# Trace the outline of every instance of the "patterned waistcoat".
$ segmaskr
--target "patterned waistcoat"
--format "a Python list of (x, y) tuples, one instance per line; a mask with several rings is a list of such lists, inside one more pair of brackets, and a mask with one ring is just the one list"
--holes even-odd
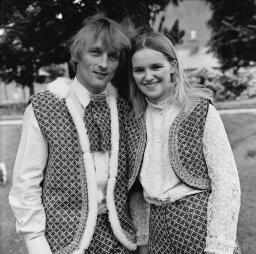
[[(67, 102), (65, 98), (57, 98), (50, 90), (36, 95), (31, 100), (34, 112), (40, 128), (47, 143), (48, 147), (48, 159), (44, 174), (44, 178), (42, 184), (42, 199), (45, 210), (46, 218), (46, 227), (45, 234), (48, 242), (54, 254), (82, 254), (88, 247), (92, 238), (97, 218), (97, 209), (94, 204), (98, 203), (94, 192), (90, 186), (92, 182), (96, 181), (88, 171), (87, 166), (84, 162), (83, 154), (81, 150), (81, 142), (77, 127), (73, 120), (72, 114), (67, 106)], [(129, 114), (130, 108), (126, 102), (120, 99), (117, 99), (120, 135), (119, 140), (118, 162), (117, 173), (114, 178), (109, 177), (107, 189), (107, 204), (110, 222), (114, 233), (118, 240), (130, 250), (136, 249), (135, 238), (135, 231), (130, 218), (127, 199), (128, 185), (129, 180), (132, 174), (129, 170), (127, 162), (126, 137), (125, 116)], [(65, 86), (61, 83), (61, 89)]]
[[(207, 117), (209, 101), (205, 99), (196, 99), (183, 111), (176, 117), (169, 130), (169, 155), (171, 166), (178, 177), (184, 182), (190, 186), (201, 189), (210, 189), (210, 179), (208, 175), (208, 169), (204, 158), (202, 141), (206, 118)], [(130, 161), (133, 163), (134, 170), (133, 174), (138, 174), (142, 163), (146, 142), (146, 129), (144, 119), (135, 120), (134, 117), (130, 119), (128, 128), (130, 129), (128, 133), (129, 137), (130, 151), (134, 149), (138, 152), (135, 159)]]
[(186, 109), (180, 114), (176, 118), (170, 128), (169, 135), (169, 154), (171, 165), (177, 175), (182, 181), (191, 186), (196, 188), (203, 189), (210, 189), (210, 179), (208, 173), (208, 169), (205, 160), (203, 152), (203, 146), (202, 141), (205, 124), (206, 119), (208, 111), (209, 101), (204, 99), (197, 99)]

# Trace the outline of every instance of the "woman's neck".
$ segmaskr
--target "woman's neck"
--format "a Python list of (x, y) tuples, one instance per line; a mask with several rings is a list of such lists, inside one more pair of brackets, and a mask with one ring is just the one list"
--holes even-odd
[(169, 108), (169, 106), (173, 104), (173, 99), (172, 97), (168, 97), (162, 100), (154, 100), (147, 98), (146, 99), (147, 102), (149, 106), (150, 106), (157, 109), (164, 109)]

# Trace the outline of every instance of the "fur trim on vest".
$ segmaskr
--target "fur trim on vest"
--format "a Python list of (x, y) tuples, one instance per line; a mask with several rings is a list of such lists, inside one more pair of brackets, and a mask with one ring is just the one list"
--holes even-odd
[[(96, 223), (98, 207), (95, 195), (97, 192), (97, 185), (93, 158), (90, 152), (88, 135), (82, 116), (80, 115), (71, 95), (70, 85), (72, 81), (66, 78), (60, 78), (47, 85), (47, 92), (35, 96), (32, 100), (32, 104), (41, 129), (42, 129), (40, 123), (45, 120), (39, 118), (40, 112), (40, 104), (46, 94), (53, 102), (53, 106), (57, 106), (59, 110), (65, 111), (67, 109), (68, 113), (71, 117), (68, 124), (74, 125), (74, 131), (76, 131), (82, 159), (82, 163), (81, 167), (84, 168), (86, 179), (86, 195), (83, 194), (83, 198), (87, 198), (87, 213), (86, 215), (84, 229), (77, 245), (73, 240), (70, 246), (62, 246), (60, 250), (53, 253), (63, 253), (82, 254), (88, 247), (92, 239)], [(119, 204), (125, 197), (119, 201), (120, 195), (126, 195), (124, 192), (125, 186), (118, 192), (122, 192), (122, 194), (114, 191), (125, 181), (120, 178), (124, 175), (119, 176), (118, 170), (121, 170), (119, 158), (120, 142), (122, 147), (124, 142), (120, 140), (119, 131), (120, 119), (122, 115), (118, 116), (119, 113), (117, 109), (117, 94), (115, 89), (110, 83), (107, 88), (108, 89), (109, 101), (111, 116), (111, 141), (112, 147), (109, 168), (109, 177), (107, 187), (107, 195), (106, 197), (110, 223), (114, 233), (118, 240), (129, 250), (135, 250), (137, 246), (134, 242), (132, 224), (129, 229), (125, 228), (124, 227), (126, 221), (122, 221), (122, 218), (127, 216), (123, 214), (125, 204)], [(48, 105), (46, 101), (44, 105)]]

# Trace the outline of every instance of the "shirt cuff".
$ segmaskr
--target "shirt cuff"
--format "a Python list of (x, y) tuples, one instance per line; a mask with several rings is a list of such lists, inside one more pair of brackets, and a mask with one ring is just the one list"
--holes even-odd
[(25, 242), (28, 250), (28, 254), (52, 254), (52, 252), (48, 243), (46, 239), (45, 235), (41, 235), (37, 237), (33, 238), (30, 238), (29, 235), (27, 236), (25, 236)]
[(228, 242), (226, 239), (226, 241), (218, 239), (212, 238), (207, 237), (206, 240), (206, 246), (205, 251), (206, 253), (223, 254), (233, 254), (236, 247), (236, 243), (232, 241)]

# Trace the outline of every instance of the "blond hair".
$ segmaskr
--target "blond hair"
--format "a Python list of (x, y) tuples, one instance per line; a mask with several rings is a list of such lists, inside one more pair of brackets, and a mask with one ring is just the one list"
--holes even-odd
[(99, 38), (101, 38), (104, 46), (104, 50), (109, 51), (118, 52), (120, 56), (119, 57), (119, 65), (122, 65), (125, 61), (126, 54), (131, 47), (129, 38), (125, 34), (122, 30), (123, 30), (120, 24), (108, 18), (103, 14), (97, 14), (86, 19), (85, 19), (83, 27), (72, 37), (70, 43), (71, 43), (70, 50), (71, 56), (70, 63), (74, 71), (76, 72), (76, 68), (77, 62), (81, 59), (81, 55), (86, 46), (91, 45)]
[(135, 111), (137, 117), (140, 117), (144, 112), (146, 108), (147, 104), (144, 94), (140, 91), (135, 82), (133, 78), (132, 71), (132, 65), (131, 60), (134, 54), (138, 51), (144, 49), (150, 49), (155, 50), (162, 53), (166, 58), (170, 62), (176, 61), (175, 68), (173, 77), (173, 81), (175, 85), (172, 95), (172, 99), (174, 104), (179, 107), (183, 110), (192, 100), (198, 97), (206, 98), (211, 100), (211, 91), (199, 85), (193, 85), (189, 82), (184, 73), (181, 67), (174, 47), (171, 41), (163, 34), (158, 32), (154, 32), (150, 31), (138, 36), (135, 40), (130, 52), (129, 57), (129, 65), (128, 69), (129, 75), (130, 95)]

